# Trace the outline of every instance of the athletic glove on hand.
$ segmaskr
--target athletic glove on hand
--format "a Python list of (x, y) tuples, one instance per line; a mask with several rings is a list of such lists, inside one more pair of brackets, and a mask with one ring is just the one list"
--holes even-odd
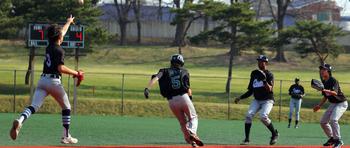
[(147, 100), (149, 98), (149, 94), (150, 92), (148, 88), (145, 88), (144, 91), (144, 95)]
[(313, 111), (316, 112), (319, 110), (320, 110), (321, 106), (319, 105), (317, 105), (313, 107)]
[(80, 86), (81, 83), (84, 79), (84, 72), (82, 71), (76, 71), (79, 73), (77, 75), (73, 76), (73, 78), (77, 78), (76, 86)]
[(239, 103), (240, 99), (238, 96), (236, 99), (235, 97), (234, 103), (237, 104)]

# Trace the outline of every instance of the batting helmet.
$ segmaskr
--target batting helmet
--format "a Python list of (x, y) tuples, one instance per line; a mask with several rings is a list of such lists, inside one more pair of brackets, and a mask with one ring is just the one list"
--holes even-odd
[(330, 76), (332, 76), (333, 67), (329, 64), (324, 64), (320, 66), (319, 67), (320, 70), (323, 69), (327, 70)]
[(320, 66), (319, 67), (320, 71), (321, 69), (325, 69), (330, 72), (331, 72), (333, 68), (332, 67), (330, 64), (324, 64)]
[(182, 66), (184, 65), (184, 59), (182, 55), (178, 54), (175, 54), (171, 56), (171, 61), (170, 59), (171, 65), (173, 65), (178, 64)]
[(255, 59), (259, 61), (268, 62), (269, 61), (267, 57), (264, 55), (259, 55), (257, 59)]

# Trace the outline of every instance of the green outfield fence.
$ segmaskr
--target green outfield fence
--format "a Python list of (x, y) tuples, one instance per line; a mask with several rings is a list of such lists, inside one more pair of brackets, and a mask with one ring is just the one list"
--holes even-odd
[[(151, 89), (151, 95), (149, 100), (144, 99), (143, 91), (152, 75), (125, 73), (111, 73), (85, 72), (85, 79), (77, 89), (76, 98), (74, 101), (74, 88), (72, 76), (63, 75), (62, 79), (62, 83), (72, 103), (74, 113), (81, 114), (102, 114), (148, 116), (164, 116), (168, 117), (172, 116), (168, 108), (165, 99), (160, 96), (158, 86)], [(239, 105), (233, 103), (234, 97), (238, 96), (245, 92), (250, 78), (232, 78), (231, 91), (230, 96), (225, 92), (225, 88), (227, 77), (191, 76), (191, 87), (193, 91), (193, 100), (199, 115), (205, 118), (232, 119), (239, 119), (243, 118), (252, 99), (243, 100)], [(26, 70), (0, 70), (0, 112), (19, 112), (30, 103), (31, 89), (30, 84), (26, 85), (25, 82)], [(279, 121), (288, 119), (289, 105), (290, 98), (288, 95), (288, 87), (295, 82), (292, 80), (283, 80), (275, 78), (274, 94), (275, 98), (275, 106), (271, 114), (272, 118)], [(318, 121), (321, 114), (312, 113), (311, 108), (318, 103), (322, 96), (316, 91), (311, 88), (309, 81), (300, 81), (305, 88), (306, 94), (302, 105), (303, 111), (301, 115), (305, 118), (304, 122), (313, 122)], [(56, 103), (49, 97), (39, 112), (48, 113), (60, 112), (58, 105), (49, 105)], [(340, 82), (341, 87), (345, 94), (350, 94), (350, 83), (344, 83)], [(33, 89), (40, 77), (41, 71), (35, 71), (33, 77)], [(346, 114), (350, 120), (350, 115)], [(343, 122), (350, 122), (348, 120)]]

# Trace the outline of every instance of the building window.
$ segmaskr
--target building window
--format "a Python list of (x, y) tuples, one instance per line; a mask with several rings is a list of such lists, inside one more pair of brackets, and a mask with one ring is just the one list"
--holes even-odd
[(329, 11), (320, 11), (322, 12), (318, 12), (317, 16), (317, 20), (320, 21), (331, 21), (331, 12)]

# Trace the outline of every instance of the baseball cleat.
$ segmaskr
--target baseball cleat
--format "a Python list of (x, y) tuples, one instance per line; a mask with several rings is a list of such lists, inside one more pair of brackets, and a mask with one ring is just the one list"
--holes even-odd
[(195, 142), (198, 146), (204, 146), (204, 143), (200, 140), (198, 136), (194, 134), (190, 134), (190, 140)]
[(250, 141), (246, 139), (242, 141), (243, 142), (239, 144), (241, 145), (249, 145), (250, 143)]
[(193, 141), (191, 144), (192, 147), (194, 148), (199, 147), (196, 143), (196, 142)]
[(290, 124), (286, 127), (289, 128), (291, 127)]
[(275, 132), (272, 136), (270, 141), (270, 145), (272, 145), (276, 144), (279, 136), (279, 134), (277, 130), (275, 130)]
[(22, 123), (17, 119), (13, 121), (13, 123), (12, 127), (10, 131), (10, 136), (12, 140), (16, 140), (16, 137), (17, 139), (19, 133), (22, 126)]
[(297, 126), (296, 124), (294, 128), (299, 128), (298, 124)]
[(335, 140), (334, 144), (334, 148), (341, 148), (341, 147), (343, 144), (342, 140)]
[(324, 146), (332, 146), (335, 142), (335, 141), (332, 136), (331, 138), (329, 138), (327, 142), (322, 145)]
[(62, 137), (61, 139), (61, 143), (64, 144), (74, 144), (78, 143), (78, 139), (74, 138), (70, 136), (68, 137)]

